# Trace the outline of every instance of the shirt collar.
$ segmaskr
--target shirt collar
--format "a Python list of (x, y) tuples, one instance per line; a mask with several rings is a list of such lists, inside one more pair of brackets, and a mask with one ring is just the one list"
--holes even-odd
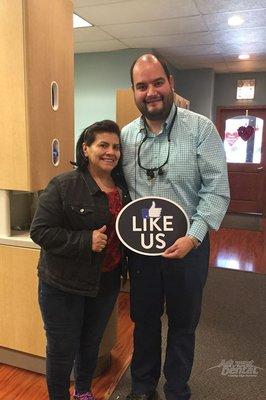
[(170, 126), (173, 119), (175, 115), (175, 111), (177, 107), (173, 102), (173, 104), (171, 110), (164, 124), (165, 125), (163, 126), (168, 128)]

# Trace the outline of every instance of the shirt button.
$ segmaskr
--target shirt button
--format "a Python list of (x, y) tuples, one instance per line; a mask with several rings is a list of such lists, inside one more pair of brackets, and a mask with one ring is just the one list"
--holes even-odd
[(80, 213), (84, 213), (85, 209), (84, 211), (84, 208), (81, 208), (80, 211)]

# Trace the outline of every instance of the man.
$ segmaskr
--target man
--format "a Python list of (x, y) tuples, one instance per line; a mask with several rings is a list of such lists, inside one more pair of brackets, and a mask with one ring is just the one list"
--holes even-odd
[(129, 258), (129, 265), (131, 285), (131, 318), (135, 322), (134, 339), (134, 350), (131, 367), (132, 389), (126, 400), (150, 400), (154, 398), (161, 371), (161, 318), (165, 305), (168, 318), (168, 328), (167, 345), (164, 367), (165, 382), (164, 391), (167, 400), (186, 400), (190, 398), (190, 391), (188, 383), (193, 363), (195, 339), (195, 330), (199, 320), (201, 309), (202, 292), (207, 276), (209, 257), (208, 229), (218, 229), (227, 209), (229, 201), (229, 192), (226, 162), (221, 140), (212, 122), (205, 117), (184, 109), (177, 108), (174, 104), (174, 82), (164, 61), (151, 54), (146, 54), (137, 59), (132, 65), (131, 76), (135, 102), (142, 115), (122, 129), (123, 167), (132, 200), (145, 196), (160, 196), (179, 203), (188, 214), (191, 224), (187, 235), (178, 239), (159, 257), (144, 256), (133, 253)]

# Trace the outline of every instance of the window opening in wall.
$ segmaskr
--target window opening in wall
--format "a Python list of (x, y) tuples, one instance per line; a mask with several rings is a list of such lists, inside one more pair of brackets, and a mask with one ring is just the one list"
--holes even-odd
[(260, 163), (261, 160), (263, 129), (263, 119), (254, 116), (240, 115), (226, 120), (225, 123), (224, 147), (225, 149), (227, 162), (232, 163)]

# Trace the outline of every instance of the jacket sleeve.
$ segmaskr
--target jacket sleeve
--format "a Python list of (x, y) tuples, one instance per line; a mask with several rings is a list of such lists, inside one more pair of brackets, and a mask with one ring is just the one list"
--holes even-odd
[(56, 178), (53, 178), (48, 185), (40, 197), (38, 206), (31, 225), (30, 232), (31, 239), (43, 249), (50, 252), (55, 255), (61, 255), (65, 257), (82, 257), (91, 258), (92, 252), (92, 230), (84, 230), (76, 231), (65, 228), (64, 217), (63, 202), (61, 197), (59, 184)]

